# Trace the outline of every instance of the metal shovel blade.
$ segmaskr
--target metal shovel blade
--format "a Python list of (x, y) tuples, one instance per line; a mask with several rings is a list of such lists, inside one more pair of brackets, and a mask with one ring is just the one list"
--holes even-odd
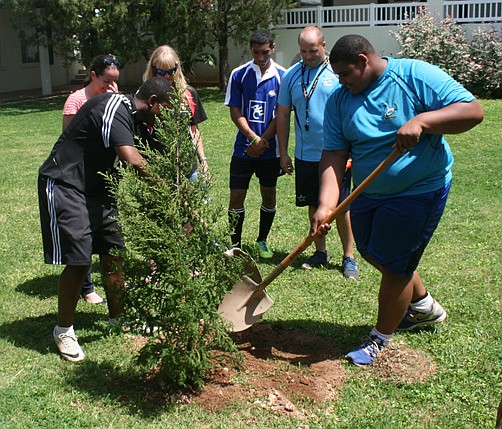
[(240, 282), (236, 283), (231, 291), (226, 294), (218, 309), (224, 319), (233, 325), (232, 332), (240, 332), (247, 329), (257, 322), (262, 316), (265, 313), (270, 309), (274, 302), (264, 290), (259, 290), (258, 284), (247, 275), (243, 275)]

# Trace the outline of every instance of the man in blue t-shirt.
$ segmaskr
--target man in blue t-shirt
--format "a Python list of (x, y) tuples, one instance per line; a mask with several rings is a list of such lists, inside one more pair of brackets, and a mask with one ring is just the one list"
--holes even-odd
[(377, 322), (366, 342), (345, 357), (358, 366), (372, 364), (377, 353), (390, 342), (395, 329), (410, 330), (421, 326), (439, 323), (445, 319), (446, 313), (427, 291), (417, 271), (419, 261), (443, 213), (451, 181), (452, 154), (443, 134), (454, 134), (468, 131), (483, 120), (483, 110), (474, 96), (439, 68), (418, 60), (381, 58), (366, 39), (357, 35), (347, 35), (337, 41), (330, 55), (330, 62), (342, 85), (332, 93), (327, 103), (324, 122), (325, 142), (320, 164), (321, 183), (320, 204), (312, 223), (312, 232), (319, 228), (320, 233), (326, 233), (330, 226), (321, 223), (335, 207), (338, 200), (338, 184), (342, 179), (347, 158), (351, 154), (354, 185), (358, 186), (396, 146), (402, 155), (372, 182), (369, 186), (351, 205), (352, 226), (357, 247), (362, 256), (381, 273)]
[(271, 33), (265, 30), (256, 30), (250, 38), (250, 48), (253, 59), (232, 71), (226, 92), (225, 105), (230, 106), (230, 117), (238, 128), (230, 168), (230, 199), (228, 211), (230, 222), (233, 228), (232, 245), (241, 247), (242, 228), (245, 215), (244, 203), (251, 178), (254, 173), (259, 180), (262, 199), (260, 211), (260, 220), (259, 233), (256, 242), (261, 258), (272, 258), (273, 252), (268, 248), (267, 239), (276, 213), (276, 185), (280, 170), (279, 155), (275, 137), (276, 131), (275, 113), (280, 82), (285, 69), (273, 61), (271, 57), (275, 48), (274, 38)]
[[(319, 161), (321, 157), (323, 145), (323, 131), (324, 111), (327, 98), (339, 84), (337, 78), (333, 72), (326, 53), (326, 44), (322, 31), (317, 27), (310, 26), (302, 30), (298, 38), (300, 53), (302, 60), (288, 69), (283, 77), (279, 94), (277, 117), (277, 135), (282, 169), (292, 175), (292, 161), (288, 154), (288, 143), (290, 131), (290, 121), (291, 111), (294, 111), (295, 135), (295, 164), (296, 206), (301, 207), (308, 206), (309, 222), (318, 206), (319, 196)], [(349, 210), (337, 217), (336, 223), (343, 250), (342, 269), (344, 278), (357, 280), (359, 273), (353, 252), (354, 242), (350, 222)], [(314, 239), (315, 253), (302, 264), (302, 268), (307, 269), (327, 265), (329, 259), (324, 235)], [(349, 167), (345, 174), (340, 193), (340, 202), (350, 193), (351, 174)]]

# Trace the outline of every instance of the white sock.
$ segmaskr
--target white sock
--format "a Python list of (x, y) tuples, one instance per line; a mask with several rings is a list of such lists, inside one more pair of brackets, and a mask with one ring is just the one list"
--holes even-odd
[(54, 335), (59, 336), (60, 334), (64, 334), (68, 333), (73, 335), (74, 334), (74, 330), (73, 325), (72, 325), (68, 327), (60, 327), (58, 324), (54, 329)]
[(384, 347), (387, 347), (391, 341), (393, 335), (391, 334), (384, 334), (380, 332), (375, 328), (377, 327), (373, 327), (372, 332), (371, 330), (370, 336), (371, 336), (375, 335), (383, 340), (383, 343)]
[(415, 311), (421, 312), (425, 312), (429, 311), (432, 306), (434, 302), (434, 301), (431, 295), (427, 292), (426, 296), (420, 300), (416, 302), (412, 303), (410, 303), (410, 307)]

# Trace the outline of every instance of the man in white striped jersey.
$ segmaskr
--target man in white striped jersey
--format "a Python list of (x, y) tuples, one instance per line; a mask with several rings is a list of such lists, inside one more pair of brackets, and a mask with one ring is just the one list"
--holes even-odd
[(118, 161), (126, 162), (135, 167), (140, 175), (145, 175), (143, 167), (146, 162), (135, 147), (134, 133), (138, 122), (153, 125), (155, 116), (160, 114), (160, 105), (167, 105), (170, 83), (165, 79), (153, 78), (146, 81), (133, 96), (113, 93), (105, 93), (92, 98), (82, 106), (58, 139), (49, 156), (39, 169), (38, 190), (45, 263), (66, 265), (59, 279), (58, 302), (58, 324), (54, 329), (53, 335), (61, 355), (69, 361), (76, 362), (83, 360), (85, 356), (78, 342), (73, 329), (73, 320), (80, 289), (92, 259), (92, 254), (99, 254), (107, 298), (110, 319), (115, 319), (122, 311), (118, 290), (123, 285), (123, 275), (120, 269), (122, 263), (121, 259), (109, 253), (114, 249), (123, 249), (124, 243), (116, 221), (117, 213), (115, 202), (107, 189), (103, 173), (112, 173)]

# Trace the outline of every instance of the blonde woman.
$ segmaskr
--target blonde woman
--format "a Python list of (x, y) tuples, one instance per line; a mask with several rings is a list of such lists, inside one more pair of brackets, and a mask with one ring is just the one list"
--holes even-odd
[[(168, 45), (162, 45), (155, 49), (150, 58), (143, 76), (144, 81), (152, 77), (160, 77), (168, 80), (174, 86), (178, 89), (181, 94), (184, 94), (186, 103), (182, 103), (186, 106), (187, 111), (190, 115), (190, 131), (197, 153), (200, 164), (200, 170), (203, 175), (208, 175), (209, 171), (198, 124), (208, 119), (202, 104), (200, 98), (196, 90), (192, 87), (188, 85), (182, 70), (180, 60), (178, 55), (174, 49)], [(192, 180), (197, 180), (198, 176), (196, 165), (188, 177)]]

